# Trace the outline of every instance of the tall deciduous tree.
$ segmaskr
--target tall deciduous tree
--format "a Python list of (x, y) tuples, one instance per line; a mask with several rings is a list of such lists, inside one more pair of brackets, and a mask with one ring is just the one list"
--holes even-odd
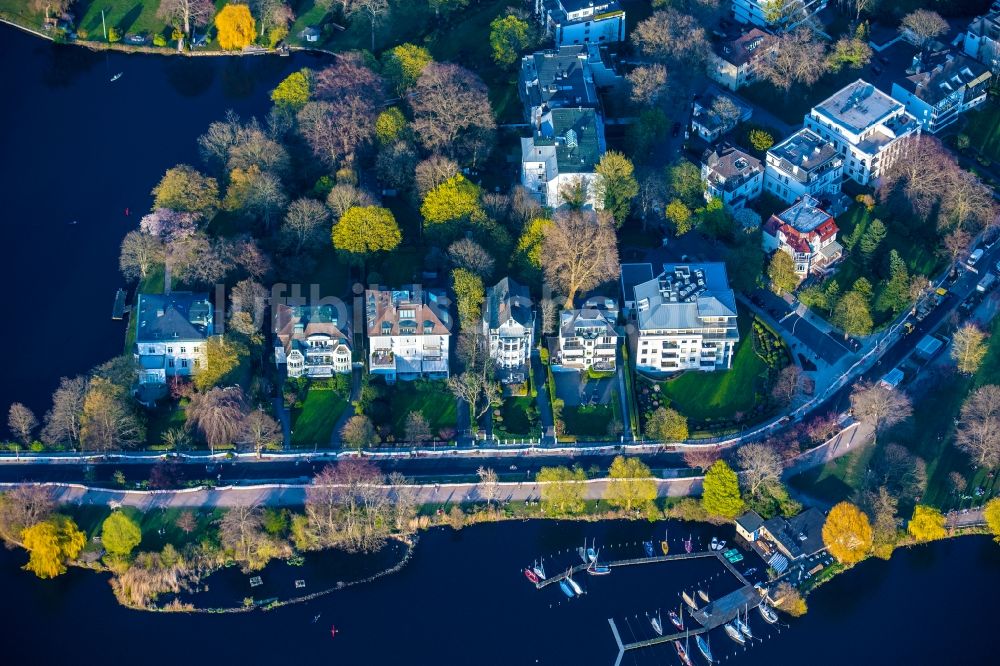
[(479, 77), (470, 71), (453, 64), (430, 63), (424, 69), (409, 100), (414, 116), (413, 127), (421, 144), (429, 151), (444, 153), (473, 164), (486, 157), (493, 144), (496, 125), (487, 89)]
[(802, 377), (801, 369), (797, 364), (792, 363), (781, 370), (771, 392), (772, 397), (783, 405), (790, 405), (797, 395)]
[(880, 383), (861, 382), (855, 386), (850, 398), (853, 413), (855, 417), (869, 424), (874, 430), (875, 437), (888, 428), (908, 419), (912, 413), (912, 403), (908, 396), (903, 392)]
[(101, 544), (109, 554), (121, 557), (128, 557), (136, 547), (140, 544), (142, 535), (139, 525), (132, 518), (120, 511), (114, 511), (103, 521), (101, 531)]
[(577, 211), (559, 211), (550, 224), (545, 225), (542, 247), (543, 256), (546, 257), (543, 267), (546, 278), (566, 293), (565, 308), (572, 308), (577, 292), (590, 290), (603, 282), (617, 278), (620, 271), (616, 235), (607, 215), (595, 215)]
[(240, 213), (253, 219), (258, 219), (263, 222), (265, 228), (270, 228), (272, 220), (280, 215), (287, 205), (288, 200), (280, 179), (271, 172), (263, 171), (255, 164), (245, 169), (237, 167), (231, 171), (224, 206), (229, 211)]
[(69, 378), (63, 377), (52, 398), (52, 408), (45, 414), (45, 425), (42, 432), (42, 440), (50, 445), (67, 444), (74, 447), (79, 445), (81, 434), (81, 418), (87, 386), (87, 380), (82, 377)]
[(212, 448), (236, 442), (244, 426), (247, 410), (246, 402), (242, 390), (238, 386), (212, 388), (203, 393), (195, 393), (185, 413), (188, 427), (197, 429)]
[(356, 206), (347, 210), (333, 227), (332, 232), (333, 246), (353, 260), (362, 262), (375, 253), (391, 251), (398, 247), (402, 239), (401, 231), (390, 209), (374, 206)]
[(778, 250), (773, 254), (768, 266), (768, 276), (771, 281), (772, 287), (775, 292), (779, 294), (793, 291), (799, 283), (799, 277), (795, 271), (795, 265), (794, 261), (790, 255), (784, 251)]
[(613, 506), (628, 512), (635, 508), (643, 507), (655, 501), (657, 494), (657, 486), (649, 467), (637, 458), (627, 458), (623, 456), (617, 456), (613, 461), (609, 469), (609, 474), (605, 496), (606, 501)]
[(8, 427), (11, 433), (26, 446), (31, 444), (34, 430), (39, 426), (37, 419), (32, 411), (22, 403), (16, 402), (10, 406), (8, 414)]
[(717, 460), (706, 472), (703, 484), (702, 506), (709, 514), (729, 519), (733, 519), (743, 511), (745, 505), (740, 493), (739, 483), (737, 475), (725, 461)]
[(263, 450), (279, 446), (282, 442), (283, 436), (281, 426), (269, 415), (261, 409), (256, 409), (248, 414), (243, 421), (238, 438), (238, 442), (254, 451), (259, 458)]
[(746, 490), (754, 497), (759, 497), (762, 491), (769, 486), (779, 484), (783, 467), (781, 458), (771, 445), (766, 443), (754, 442), (740, 447), (737, 452), (737, 461)]
[(45, 520), (51, 515), (55, 507), (55, 503), (50, 490), (41, 486), (25, 486), (16, 487), (6, 492), (0, 494), (0, 538), (10, 544), (22, 545), (22, 534), (25, 529)]
[(167, 208), (175, 211), (201, 214), (210, 217), (219, 207), (219, 189), (216, 179), (205, 176), (188, 165), (182, 164), (167, 170), (158, 185), (151, 191), (154, 197), (154, 208)]
[(239, 365), (241, 359), (248, 355), (248, 350), (244, 345), (234, 340), (220, 336), (214, 336), (205, 343), (205, 353), (204, 362), (195, 368), (193, 376), (194, 385), (200, 390), (204, 391), (215, 386)]
[(352, 448), (359, 449), (370, 447), (378, 443), (379, 439), (372, 423), (370, 419), (363, 415), (357, 415), (352, 417), (346, 422), (341, 431), (340, 436), (343, 443)]
[(309, 69), (305, 68), (287, 75), (271, 93), (271, 100), (277, 107), (287, 110), (296, 112), (302, 108), (309, 100), (312, 92), (311, 73)]
[(948, 32), (948, 23), (936, 12), (925, 9), (918, 9), (904, 16), (900, 25), (900, 31), (911, 36), (916, 45), (922, 49), (926, 48), (932, 40)]
[(226, 4), (216, 16), (214, 21), (217, 31), (217, 37), (220, 47), (224, 50), (241, 50), (252, 44), (256, 36), (256, 23), (247, 4)]
[(582, 469), (578, 468), (570, 469), (566, 467), (542, 467), (536, 476), (536, 480), (539, 484), (542, 506), (547, 515), (560, 515), (575, 514), (581, 512), (585, 506), (584, 499), (586, 475)]
[(448, 246), (448, 257), (454, 266), (470, 271), (484, 278), (492, 274), (495, 264), (494, 259), (483, 246), (468, 238), (462, 238)]
[(857, 336), (864, 336), (870, 334), (873, 327), (869, 302), (866, 295), (856, 290), (852, 290), (839, 299), (834, 308), (831, 323), (843, 330), (845, 338), (852, 335)]
[(985, 504), (983, 511), (984, 518), (990, 531), (994, 536), (995, 541), (1000, 542), (1000, 498), (993, 498)]
[(416, 84), (425, 67), (434, 60), (426, 48), (409, 43), (404, 43), (385, 51), (382, 56), (383, 74), (388, 80), (397, 94), (402, 95)]
[(916, 541), (921, 542), (943, 539), (947, 534), (945, 527), (945, 517), (939, 510), (931, 506), (918, 504), (914, 508), (913, 514), (907, 525), (907, 531)]
[(452, 271), (452, 286), (455, 293), (459, 325), (463, 330), (478, 330), (481, 324), (482, 308), (485, 297), (485, 292), (482, 280), (479, 276), (463, 268), (458, 268)]
[(29, 552), (29, 562), (23, 567), (40, 578), (53, 578), (65, 572), (67, 562), (78, 557), (86, 542), (86, 536), (71, 518), (60, 514), (56, 514), (25, 529), (22, 536), (23, 545)]
[(320, 202), (310, 198), (300, 198), (292, 202), (288, 207), (281, 229), (281, 238), (283, 246), (297, 254), (307, 248), (311, 250), (318, 249), (331, 228), (331, 215), (329, 209)]
[(695, 71), (702, 65), (708, 56), (710, 47), (705, 31), (692, 16), (680, 13), (673, 8), (654, 12), (652, 16), (640, 22), (632, 32), (632, 40), (645, 56), (673, 65), (678, 72), (684, 70)]
[(987, 335), (973, 323), (966, 323), (954, 333), (951, 355), (959, 371), (964, 374), (971, 375), (977, 372), (988, 350), (985, 340)]
[(429, 424), (425, 416), (419, 411), (412, 411), (407, 415), (404, 427), (404, 441), (408, 443), (422, 444), (433, 439)]
[(1000, 464), (1000, 386), (992, 385), (984, 385), (970, 393), (962, 407), (955, 437), (956, 446), (967, 453), (978, 465), (993, 469)]
[(521, 53), (531, 45), (532, 39), (532, 26), (523, 18), (512, 13), (505, 16), (498, 16), (491, 22), (489, 40), (492, 50), (493, 60), (502, 67), (509, 67), (517, 62)]
[(84, 400), (81, 418), (81, 444), (85, 449), (101, 451), (105, 453), (134, 446), (145, 438), (145, 429), (143, 424), (132, 408), (124, 389), (103, 378), (95, 377), (90, 382)]
[(427, 193), (421, 205), (420, 210), (425, 226), (454, 223), (465, 220), (479, 220), (483, 214), (480, 202), (481, 188), (461, 175), (457, 174), (441, 183)]
[(651, 414), (645, 425), (645, 433), (648, 438), (658, 441), (669, 442), (683, 442), (689, 437), (688, 419), (674, 409), (666, 407), (660, 407)]
[(634, 174), (634, 168), (632, 162), (623, 154), (613, 150), (605, 152), (594, 169), (598, 176), (595, 185), (595, 194), (597, 199), (602, 202), (604, 210), (611, 213), (618, 227), (622, 226), (629, 214), (632, 201), (639, 192), (639, 186)]
[[(215, 6), (212, 0), (161, 0), (157, 13), (158, 17), (173, 27), (183, 32), (184, 36), (190, 38), (192, 27), (206, 24), (215, 11)], [(178, 40), (178, 50), (182, 48), (182, 42)]]
[(873, 543), (873, 532), (867, 516), (856, 505), (846, 502), (841, 502), (832, 508), (827, 517), (822, 530), (823, 540), (829, 552), (840, 562), (846, 564), (854, 564), (865, 558), (870, 551)]
[(867, 492), (864, 497), (865, 510), (871, 521), (873, 529), (873, 554), (884, 559), (889, 559), (897, 541), (897, 500), (888, 490), (885, 486), (880, 486), (877, 490)]
[(485, 468), (481, 465), (477, 470), (477, 475), (479, 479), (477, 486), (477, 493), (480, 498), (486, 501), (488, 509), (492, 502), (498, 498), (500, 490), (499, 481), (496, 471), (491, 468)]
[(165, 251), (163, 243), (156, 237), (138, 230), (132, 230), (125, 235), (121, 245), (119, 264), (120, 271), (128, 279), (143, 279), (156, 264), (162, 263), (165, 257)]
[(774, 50), (769, 57), (760, 60), (759, 68), (760, 76), (784, 92), (786, 99), (793, 88), (805, 89), (813, 85), (827, 70), (829, 65), (826, 55), (826, 47), (822, 41), (815, 38), (811, 30), (803, 27), (777, 37)]

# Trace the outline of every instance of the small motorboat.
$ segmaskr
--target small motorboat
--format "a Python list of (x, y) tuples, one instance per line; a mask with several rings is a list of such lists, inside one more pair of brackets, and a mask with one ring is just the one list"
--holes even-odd
[(654, 557), (654, 549), (652, 541), (646, 541), (642, 543), (647, 557)]
[(321, 615), (322, 614), (318, 614), (313, 618), (312, 623), (315, 624), (320, 619)]
[(123, 76), (123, 72), (120, 72), (111, 77), (110, 82), (114, 82), (121, 78)]
[(713, 551), (718, 550), (718, 539), (714, 536), (713, 536), (710, 543), (710, 549)]
[(575, 592), (573, 590), (569, 585), (565, 579), (559, 581), (559, 586), (561, 590), (567, 598), (572, 598), (575, 596)]
[(759, 614), (768, 624), (774, 624), (778, 622), (778, 616), (770, 606), (765, 603), (761, 603), (758, 607)]
[[(668, 613), (668, 617), (673, 625), (680, 631), (684, 630), (683, 618), (673, 611), (671, 609)], [(683, 605), (681, 608), (681, 613), (683, 613)]]
[(532, 583), (537, 585), (540, 581), (536, 573), (532, 570), (528, 568), (524, 568), (524, 573), (525, 577)]
[(597, 553), (596, 549), (594, 545), (588, 547), (585, 540), (583, 548), (581, 550), (581, 556), (585, 563), (594, 562), (597, 558)]
[(714, 659), (711, 652), (710, 646), (707, 641), (701, 634), (696, 637), (696, 643), (699, 650), (709, 663), (714, 663)]
[(746, 641), (740, 630), (731, 623), (726, 623), (724, 626), (725, 631), (732, 640), (741, 645), (744, 645)]
[(664, 540), (661, 541), (661, 549), (664, 555), (668, 555), (669, 551), (668, 534), (666, 530), (665, 532)]
[(611, 569), (610, 566), (603, 564), (599, 564), (595, 562), (592, 566), (587, 569), (587, 573), (590, 575), (607, 575), (611, 573)]
[(716, 551), (717, 550), (723, 550), (725, 547), (727, 542), (724, 540), (720, 540), (717, 545)]
[(659, 613), (655, 616), (651, 616), (647, 615), (651, 625), (656, 633), (661, 636), (663, 635), (663, 628), (661, 620)]
[(691, 553), (693, 549), (693, 544), (690, 534), (689, 537), (685, 542), (684, 540), (684, 545), (686, 553)]
[(698, 596), (705, 602), (708, 603), (710, 600), (709, 596), (703, 591), (699, 589), (697, 592)]

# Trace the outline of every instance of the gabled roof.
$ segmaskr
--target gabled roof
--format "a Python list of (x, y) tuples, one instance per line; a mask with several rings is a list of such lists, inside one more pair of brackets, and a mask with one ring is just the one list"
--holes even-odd
[(936, 53), (928, 57), (929, 62), (925, 63), (926, 70), (905, 77), (897, 82), (900, 87), (932, 106), (955, 93), (983, 83), (991, 77), (991, 72), (985, 65), (969, 57), (955, 53)]
[(579, 310), (563, 310), (560, 314), (560, 338), (578, 337), (582, 329), (590, 329), (598, 331), (591, 337), (617, 336), (613, 323), (605, 312), (595, 309), (583, 309)]
[(751, 509), (736, 519), (737, 524), (747, 532), (750, 533), (754, 532), (764, 525), (764, 520), (759, 514), (752, 510)]
[(414, 286), (405, 286), (400, 290), (378, 289), (365, 290), (365, 306), (366, 328), (368, 336), (426, 335), (450, 335), (450, 317), (446, 308), (439, 304), (440, 298), (439, 294), (422, 290)]
[(505, 277), (487, 291), (483, 317), (489, 329), (494, 330), (512, 319), (522, 326), (529, 328), (533, 326), (534, 318), (529, 291), (525, 286), (521, 285), (511, 278)]
[(770, 47), (775, 43), (775, 38), (762, 30), (756, 27), (734, 38), (714, 44), (714, 51), (719, 58), (738, 67), (767, 52)]
[(748, 180), (762, 173), (763, 169), (761, 162), (753, 156), (727, 144), (723, 144), (716, 148), (706, 150), (703, 156), (702, 164), (706, 171), (706, 178), (714, 185), (723, 187), (728, 191), (734, 190)]
[(306, 347), (305, 343), (310, 337), (319, 335), (330, 338), (331, 343), (344, 345), (351, 347), (350, 328), (346, 310), (342, 314), (332, 305), (308, 306), (291, 306), (279, 303), (275, 311), (275, 329), (276, 337), (287, 353), (295, 348)]
[(173, 292), (169, 294), (139, 294), (136, 315), (136, 343), (179, 341), (197, 341), (206, 339), (212, 332), (213, 309), (207, 293)]
[(781, 546), (795, 558), (809, 556), (825, 548), (822, 537), (822, 528), (825, 521), (824, 515), (818, 510), (814, 508), (809, 508), (789, 520), (779, 516), (765, 522), (764, 527)]

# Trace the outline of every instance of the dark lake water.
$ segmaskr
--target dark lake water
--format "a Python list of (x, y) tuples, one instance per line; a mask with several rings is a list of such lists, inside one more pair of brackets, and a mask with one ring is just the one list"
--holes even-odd
[[(235, 615), (157, 615), (126, 610), (117, 606), (103, 576), (77, 571), (53, 581), (40, 581), (17, 568), (24, 560), (23, 552), (0, 552), (0, 587), (4, 592), (0, 622), (6, 640), (5, 663), (106, 663), (110, 643), (118, 661), (149, 664), (202, 663), (459, 664), (612, 664), (616, 653), (607, 618), (643, 637), (650, 635), (645, 612), (675, 604), (680, 590), (701, 581), (713, 597), (735, 587), (734, 579), (712, 560), (680, 562), (617, 569), (610, 577), (578, 579), (589, 593), (567, 603), (557, 589), (533, 590), (519, 570), (537, 556), (575, 548), (587, 536), (595, 537), (606, 554), (636, 554), (635, 540), (659, 537), (661, 527), (638, 523), (576, 523), (530, 522), (475, 526), (458, 532), (439, 528), (423, 535), (410, 564), (401, 572), (306, 603), (272, 611)], [(901, 551), (890, 562), (872, 561), (820, 588), (809, 598), (810, 613), (778, 632), (751, 612), (750, 623), (765, 640), (744, 652), (718, 630), (711, 637), (712, 648), (723, 663), (754, 665), (935, 664), (994, 663), (998, 642), (992, 610), (1000, 581), (1000, 548), (986, 537), (969, 537)], [(626, 654), (625, 664), (678, 664), (670, 646)], [(226, 573), (237, 602), (250, 592), (244, 576)], [(348, 563), (330, 564), (333, 577), (352, 568)], [(287, 574), (264, 570), (263, 579)], [(342, 633), (331, 639), (331, 623)], [(688, 533), (689, 526), (675, 526), (674, 531)]]
[[(24, 401), (41, 417), (60, 376), (80, 373), (122, 351), (124, 326), (110, 318), (115, 289), (124, 285), (117, 268), (119, 242), (151, 205), (150, 191), (166, 169), (182, 161), (197, 165), (196, 137), (231, 107), (245, 117), (267, 113), (269, 91), (290, 71), (317, 62), (312, 56), (236, 58), (227, 59), (93, 53), (77, 47), (54, 45), (4, 25), (0, 29), (0, 88), (5, 94), (0, 110), (0, 155), (3, 161), (0, 183), (0, 285), (4, 290), (0, 329), (0, 346), (10, 351), (0, 378), (0, 409), (4, 415), (11, 401)], [(124, 75), (112, 84), (109, 79), (120, 71)]]

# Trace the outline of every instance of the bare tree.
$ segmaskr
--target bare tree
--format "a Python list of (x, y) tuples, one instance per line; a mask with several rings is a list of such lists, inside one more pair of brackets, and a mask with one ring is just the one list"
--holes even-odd
[(433, 152), (442, 152), (474, 164), (479, 159), (485, 158), (493, 144), (496, 125), (486, 86), (476, 74), (454, 64), (429, 63), (423, 71), (410, 98), (410, 104), (414, 112), (413, 127), (419, 140), (426, 149)]
[(326, 467), (317, 474), (306, 493), (305, 508), (309, 525), (320, 547), (338, 545), (350, 551), (371, 551), (380, 547), (386, 538), (389, 513), (389, 495), (381, 485), (384, 479), (378, 468), (365, 460), (350, 458)]
[(926, 485), (927, 477), (926, 462), (898, 443), (889, 443), (878, 450), (872, 461), (867, 482), (869, 488), (885, 486), (895, 495), (901, 498), (914, 499), (921, 494)]
[(278, 445), (282, 442), (282, 429), (276, 421), (261, 409), (257, 409), (248, 414), (243, 421), (238, 443), (249, 446), (259, 457), (264, 449)]
[(721, 453), (718, 448), (690, 447), (685, 447), (683, 454), (684, 461), (690, 468), (695, 469), (707, 470), (716, 461), (720, 459)]
[(428, 422), (422, 413), (418, 411), (411, 411), (407, 416), (405, 424), (405, 438), (408, 443), (413, 443), (420, 444), (431, 440), (432, 436)]
[(557, 304), (552, 298), (544, 298), (541, 302), (540, 306), (542, 319), (542, 332), (550, 334), (555, 332), (556, 326)]
[(491, 468), (485, 468), (481, 466), (476, 470), (479, 480), (477, 487), (477, 492), (479, 497), (486, 501), (488, 510), (492, 502), (498, 498), (500, 489), (497, 473)]
[[(157, 13), (159, 18), (175, 28), (183, 32), (184, 36), (190, 38), (192, 26), (206, 24), (215, 12), (215, 6), (212, 0), (161, 0)], [(183, 40), (178, 40), (178, 51), (183, 49)]]
[(771, 392), (773, 398), (783, 405), (790, 405), (797, 395), (801, 381), (802, 372), (798, 365), (792, 363), (781, 370)]
[(368, 192), (350, 184), (337, 184), (329, 192), (327, 198), (327, 203), (334, 216), (335, 221), (338, 221), (346, 211), (353, 207), (362, 207), (374, 205), (375, 201)]
[(434, 154), (417, 164), (415, 168), (415, 181), (418, 196), (422, 199), (426, 194), (441, 184), (459, 173), (459, 168), (456, 162), (439, 154)]
[(546, 279), (567, 293), (565, 308), (572, 308), (577, 293), (591, 289), (604, 282), (617, 278), (620, 271), (617, 244), (614, 228), (609, 216), (589, 214), (575, 211), (560, 211), (554, 218), (552, 224), (546, 226), (543, 241), (543, 255), (548, 258), (543, 267)]
[(331, 218), (329, 209), (321, 203), (311, 198), (301, 198), (292, 202), (288, 207), (281, 230), (282, 241), (284, 246), (296, 254), (300, 253), (304, 248), (315, 249), (324, 241), (328, 241), (331, 225)]
[(627, 79), (630, 85), (631, 97), (636, 103), (650, 105), (654, 104), (666, 93), (667, 79), (667, 71), (665, 66), (659, 62), (649, 65), (644, 65), (637, 67), (627, 74)]
[(363, 415), (357, 415), (352, 417), (346, 422), (341, 431), (340, 435), (342, 442), (353, 448), (361, 449), (375, 445), (379, 440), (374, 427), (370, 419)]
[(259, 28), (259, 35), (263, 38), (271, 28), (280, 27), (287, 27), (294, 19), (294, 15), (290, 7), (282, 0), (251, 0), (251, 6), (257, 17)]
[(904, 35), (909, 34), (912, 38), (916, 46), (922, 49), (926, 48), (932, 40), (948, 32), (948, 23), (936, 12), (924, 9), (918, 9), (903, 17), (900, 26), (900, 30)]
[(376, 27), (381, 21), (383, 17), (389, 10), (389, 4), (388, 0), (345, 0), (344, 3), (349, 13), (356, 13), (365, 15), (368, 19), (370, 23), (371, 33), (371, 51), (375, 52), (375, 33)]
[(986, 334), (973, 323), (969, 322), (954, 332), (951, 356), (955, 361), (958, 370), (963, 374), (972, 375), (978, 370), (988, 350), (985, 340)]
[(873, 427), (875, 439), (886, 429), (909, 418), (912, 413), (912, 402), (905, 393), (880, 383), (876, 384), (865, 382), (859, 382), (855, 387), (850, 397), (852, 409), (855, 417)]
[(511, 202), (510, 206), (512, 219), (520, 226), (522, 226), (531, 220), (537, 218), (541, 213), (541, 205), (535, 197), (522, 185), (514, 185), (511, 191)]
[(792, 32), (777, 37), (774, 51), (767, 57), (760, 60), (759, 67), (760, 75), (785, 93), (786, 99), (793, 88), (809, 88), (827, 71), (826, 45), (815, 37), (809, 29), (800, 28)]
[(33, 412), (22, 403), (16, 402), (10, 406), (8, 416), (8, 427), (12, 434), (26, 446), (30, 445), (32, 441), (32, 434), (38, 425), (38, 421)]
[(324, 101), (309, 102), (298, 113), (299, 129), (315, 155), (331, 167), (335, 167), (342, 161), (352, 159), (355, 151), (374, 136), (374, 125), (370, 107), (362, 98), (350, 97), (335, 103)]
[[(683, 14), (673, 9), (660, 10), (637, 25), (632, 34), (632, 40), (645, 56), (673, 64), (678, 71), (682, 69), (693, 71), (699, 68), (707, 58), (710, 48), (705, 31), (692, 16)], [(683, 63), (684, 67), (677, 67), (677, 63)]]
[(260, 330), (265, 324), (264, 319), (269, 297), (269, 293), (263, 285), (251, 279), (245, 279), (236, 283), (233, 287), (230, 294), (230, 314), (231, 318), (240, 313), (245, 313), (254, 331)]
[(164, 247), (160, 240), (153, 236), (134, 229), (127, 233), (122, 242), (119, 263), (122, 274), (128, 279), (144, 279), (153, 265), (164, 261)]
[(67, 443), (74, 447), (80, 444), (81, 420), (87, 387), (87, 380), (82, 377), (69, 378), (63, 377), (52, 398), (52, 408), (45, 414), (45, 425), (42, 432), (42, 440), (52, 445)]
[(246, 406), (242, 390), (238, 387), (215, 387), (204, 393), (196, 393), (192, 397), (186, 413), (188, 426), (197, 428), (214, 451), (215, 446), (236, 442), (242, 432), (246, 415)]
[(0, 538), (11, 544), (20, 545), (23, 530), (44, 520), (50, 516), (56, 505), (49, 489), (39, 486), (22, 485), (0, 494)]
[(737, 452), (737, 459), (743, 481), (750, 494), (756, 497), (764, 487), (780, 483), (781, 474), (783, 469), (782, 459), (768, 443), (753, 442), (740, 447)]
[(453, 265), (457, 267), (466, 269), (482, 277), (486, 277), (493, 272), (495, 263), (493, 258), (481, 245), (470, 239), (464, 238), (451, 244), (448, 248), (448, 255)]
[(959, 257), (963, 255), (968, 251), (972, 238), (968, 232), (960, 228), (956, 228), (949, 232), (944, 238), (942, 242), (942, 251), (949, 257), (950, 263), (955, 263)]
[(134, 446), (145, 438), (145, 430), (142, 423), (134, 411), (123, 388), (103, 378), (96, 377), (91, 380), (84, 398), (83, 409), (80, 421), (82, 447), (87, 449), (108, 452)]
[(968, 397), (963, 405), (955, 436), (956, 446), (967, 453), (979, 465), (991, 469), (1000, 465), (1000, 386), (986, 385), (975, 389)]
[(410, 520), (415, 516), (417, 503), (417, 489), (413, 486), (412, 482), (399, 472), (391, 472), (386, 479), (389, 487), (389, 499), (391, 503), (395, 526), (398, 531), (406, 531)]

